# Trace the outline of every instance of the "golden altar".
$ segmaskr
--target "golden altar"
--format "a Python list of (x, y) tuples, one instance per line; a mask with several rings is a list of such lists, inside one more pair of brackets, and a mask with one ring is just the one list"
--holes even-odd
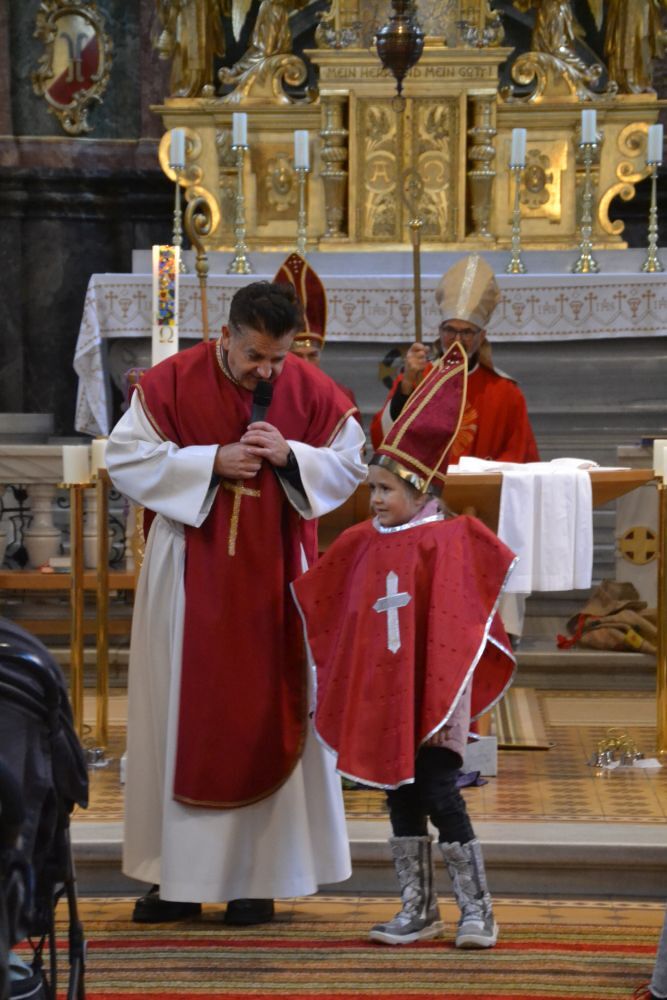
[[(598, 129), (593, 176), (594, 198), (593, 243), (600, 248), (624, 247), (621, 222), (612, 220), (614, 198), (631, 199), (637, 183), (647, 176), (647, 129), (658, 117), (659, 103), (649, 84), (651, 49), (628, 52), (637, 65), (632, 73), (617, 51), (629, 41), (630, 17), (650, 19), (652, 6), (641, 0), (620, 14), (611, 0), (588, 0), (600, 26), (605, 25), (604, 65), (594, 52), (583, 56), (571, 3), (563, 0), (513, 0), (502, 16), (485, 0), (421, 0), (411, 5), (426, 35), (423, 55), (405, 78), (405, 102), (396, 102), (393, 77), (380, 64), (373, 42), (374, 33), (391, 12), (388, 0), (332, 0), (315, 33), (316, 46), (295, 51), (296, 21), (314, 5), (303, 0), (262, 0), (244, 56), (214, 74), (211, 41), (217, 5), (199, 1), (201, 17), (187, 20), (177, 4), (162, 5), (172, 9), (173, 63), (171, 94), (158, 108), (166, 129), (187, 128), (186, 168), (179, 177), (187, 198), (204, 197), (211, 207), (214, 223), (204, 241), (208, 249), (228, 249), (234, 246), (237, 182), (231, 130), (232, 113), (241, 110), (248, 115), (248, 151), (243, 168), (248, 249), (293, 249), (297, 233), (298, 179), (294, 165), (293, 131), (306, 128), (310, 137), (310, 170), (307, 187), (307, 246), (333, 250), (396, 249), (410, 244), (406, 188), (418, 178), (424, 249), (504, 248), (510, 244), (515, 184), (509, 171), (511, 130), (521, 125), (528, 133), (526, 165), (521, 174), (519, 203), (524, 246), (534, 248), (574, 248), (584, 176), (578, 134), (582, 106), (596, 108)], [(533, 20), (530, 48), (522, 52), (503, 43), (513, 13)], [(242, 22), (250, 9), (246, 0), (230, 0), (231, 16)], [(174, 180), (168, 161), (169, 140), (166, 132), (159, 151), (163, 169)]]

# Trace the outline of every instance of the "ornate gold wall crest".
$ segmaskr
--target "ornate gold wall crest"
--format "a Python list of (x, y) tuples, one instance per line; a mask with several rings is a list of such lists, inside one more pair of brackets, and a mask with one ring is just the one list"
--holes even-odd
[(97, 9), (96, 2), (68, 2), (64, 0), (43, 0), (37, 12), (35, 35), (45, 43), (45, 51), (39, 60), (39, 69), (32, 74), (33, 90), (46, 99), (50, 110), (60, 121), (65, 132), (71, 135), (78, 135), (93, 130), (88, 121), (88, 110), (93, 103), (100, 102), (108, 83), (111, 64), (112, 43), (104, 31), (104, 19)]

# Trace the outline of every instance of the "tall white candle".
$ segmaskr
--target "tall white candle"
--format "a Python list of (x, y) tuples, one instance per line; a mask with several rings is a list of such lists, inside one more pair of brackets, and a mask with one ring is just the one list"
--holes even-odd
[(650, 126), (648, 132), (647, 157), (647, 162), (651, 164), (661, 164), (663, 157), (663, 125), (659, 123)]
[(659, 439), (655, 438), (653, 442), (653, 469), (656, 476), (662, 476), (664, 469), (664, 459), (663, 452), (667, 444), (667, 439)]
[(185, 159), (186, 141), (185, 130), (181, 128), (171, 129), (170, 138), (170, 145), (169, 164), (172, 169), (184, 169), (185, 165)]
[(309, 170), (309, 134), (307, 130), (296, 130), (294, 133), (294, 164), (295, 168)]
[(596, 109), (583, 109), (581, 115), (581, 142), (587, 144), (594, 144), (597, 140), (596, 117)]
[(512, 138), (510, 167), (524, 167), (526, 160), (526, 144), (527, 132), (525, 128), (514, 128), (512, 131)]
[(90, 455), (88, 445), (63, 445), (63, 482), (67, 484), (82, 483), (87, 483), (90, 479)]
[(235, 112), (232, 116), (232, 146), (247, 146), (247, 114), (243, 112)]
[(94, 439), (91, 444), (91, 463), (93, 475), (100, 469), (106, 468), (106, 457), (105, 457), (107, 442), (107, 438), (103, 437)]

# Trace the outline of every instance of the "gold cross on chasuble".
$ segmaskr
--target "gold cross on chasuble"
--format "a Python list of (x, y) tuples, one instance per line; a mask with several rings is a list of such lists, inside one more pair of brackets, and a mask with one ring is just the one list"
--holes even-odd
[(221, 485), (227, 490), (234, 493), (234, 498), (230, 523), (228, 542), (228, 554), (234, 557), (236, 550), (236, 543), (241, 504), (243, 496), (260, 497), (262, 491), (244, 487), (240, 481), (231, 482), (227, 481), (222, 481)]

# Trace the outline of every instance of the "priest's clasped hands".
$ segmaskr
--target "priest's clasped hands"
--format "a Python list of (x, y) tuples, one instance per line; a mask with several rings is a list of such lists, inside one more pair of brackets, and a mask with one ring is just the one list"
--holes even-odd
[(220, 446), (217, 452), (213, 469), (214, 473), (223, 478), (232, 480), (253, 478), (260, 470), (262, 459), (267, 459), (274, 467), (283, 468), (287, 465), (290, 447), (276, 427), (266, 421), (257, 421), (250, 425), (239, 442)]

